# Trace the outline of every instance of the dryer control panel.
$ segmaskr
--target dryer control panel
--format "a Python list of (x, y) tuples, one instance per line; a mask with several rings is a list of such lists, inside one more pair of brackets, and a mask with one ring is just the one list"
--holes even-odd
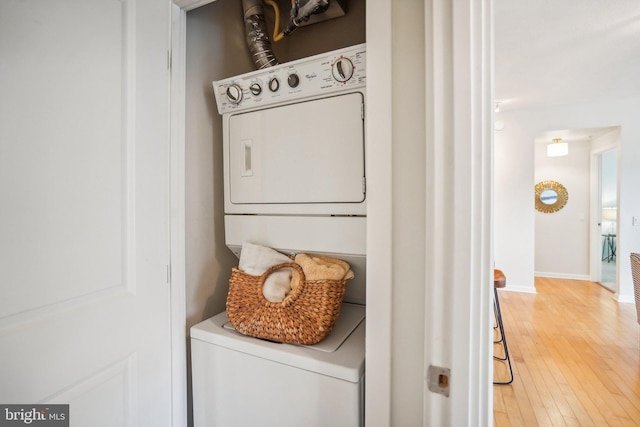
[(255, 71), (223, 80), (212, 82), (219, 114), (233, 113), (246, 110), (264, 108), (285, 103), (352, 90), (366, 85), (366, 44), (358, 45), (289, 62), (265, 69)]

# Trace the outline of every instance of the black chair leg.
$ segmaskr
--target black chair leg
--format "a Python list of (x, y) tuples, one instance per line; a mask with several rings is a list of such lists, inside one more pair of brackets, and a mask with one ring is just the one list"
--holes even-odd
[(506, 337), (504, 330), (501, 313), (497, 289), (494, 287), (494, 314), (497, 319), (498, 327), (501, 335), (501, 339), (495, 343), (501, 343), (505, 354), (504, 358), (494, 356), (494, 359), (503, 361), (507, 362), (509, 369), (510, 376), (508, 381), (499, 381), (501, 382), (494, 381), (493, 384), (498, 385), (507, 385), (512, 383), (514, 378), (513, 373)]

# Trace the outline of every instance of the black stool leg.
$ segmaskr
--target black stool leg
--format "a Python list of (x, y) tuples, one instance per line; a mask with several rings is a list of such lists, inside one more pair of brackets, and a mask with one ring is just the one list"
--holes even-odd
[(504, 349), (505, 357), (503, 358), (498, 357), (494, 356), (494, 360), (495, 359), (503, 361), (507, 361), (509, 369), (510, 375), (510, 379), (505, 382), (498, 382), (494, 381), (493, 384), (498, 385), (504, 385), (511, 384), (514, 378), (513, 373), (510, 357), (503, 325), (499, 301), (497, 289), (494, 286), (494, 313), (497, 318), (498, 326), (501, 336), (501, 340), (497, 341), (497, 343), (501, 342)]
[[(498, 340), (494, 340), (493, 343), (496, 344), (501, 343), (503, 340), (503, 336), (502, 332), (499, 328), (497, 313), (497, 310), (495, 300), (494, 302), (494, 323), (493, 330), (497, 329), (500, 333), (500, 337)], [(503, 360), (505, 359), (501, 359), (499, 360)], [(495, 355), (494, 358), (496, 358)]]

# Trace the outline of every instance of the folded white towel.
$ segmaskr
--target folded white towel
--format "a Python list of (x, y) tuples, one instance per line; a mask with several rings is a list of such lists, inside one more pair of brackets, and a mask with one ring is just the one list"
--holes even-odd
[[(238, 268), (243, 271), (249, 274), (258, 276), (263, 274), (269, 268), (280, 263), (293, 262), (290, 258), (283, 254), (273, 249), (263, 246), (245, 242), (242, 247)], [(282, 302), (291, 289), (292, 269), (288, 268), (284, 268), (273, 273), (268, 276), (263, 286), (263, 294), (268, 301), (275, 302)]]

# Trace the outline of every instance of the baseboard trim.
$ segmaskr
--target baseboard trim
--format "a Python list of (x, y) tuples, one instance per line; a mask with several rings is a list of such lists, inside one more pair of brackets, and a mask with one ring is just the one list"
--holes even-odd
[(626, 303), (635, 304), (635, 299), (633, 295), (629, 296), (625, 296), (617, 295), (617, 301), (621, 303)]
[(504, 291), (515, 292), (525, 293), (536, 294), (537, 292), (535, 288), (536, 287), (526, 286), (515, 286), (508, 284), (505, 288), (501, 288), (500, 291)]
[(589, 275), (566, 274), (562, 273), (544, 272), (540, 272), (536, 271), (534, 274), (538, 277), (552, 278), (561, 279), (578, 280), (587, 281), (591, 281)]

